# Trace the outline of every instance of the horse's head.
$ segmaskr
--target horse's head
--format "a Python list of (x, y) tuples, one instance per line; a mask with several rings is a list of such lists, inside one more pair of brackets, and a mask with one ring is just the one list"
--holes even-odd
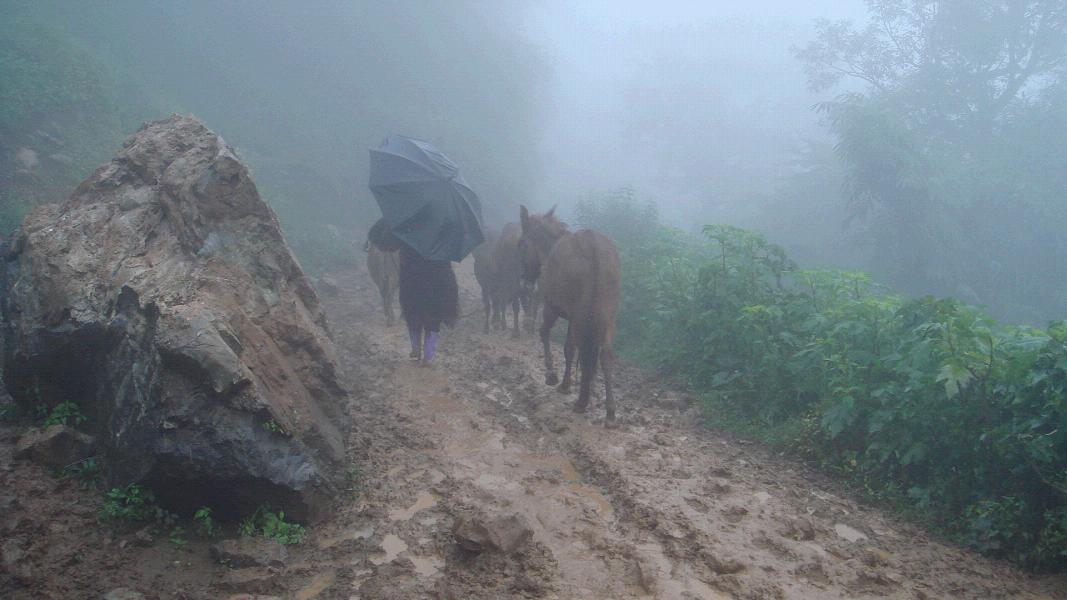
[(541, 268), (550, 251), (555, 244), (567, 231), (567, 225), (554, 217), (555, 206), (544, 215), (531, 215), (525, 206), (520, 206), (520, 218), (522, 230), (522, 236), (519, 243), (522, 261), (522, 281), (527, 288), (532, 288), (540, 276)]

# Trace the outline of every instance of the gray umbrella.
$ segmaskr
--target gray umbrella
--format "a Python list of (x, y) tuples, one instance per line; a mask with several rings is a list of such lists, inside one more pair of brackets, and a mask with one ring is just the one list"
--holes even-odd
[(458, 167), (429, 143), (399, 135), (391, 135), (378, 148), (370, 150), (370, 175), (369, 186), (386, 220), (395, 235), (427, 259), (459, 261), (484, 241), (480, 201), (458, 172)]

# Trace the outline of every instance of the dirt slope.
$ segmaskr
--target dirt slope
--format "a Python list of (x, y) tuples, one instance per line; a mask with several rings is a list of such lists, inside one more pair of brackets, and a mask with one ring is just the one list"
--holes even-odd
[[(322, 298), (349, 382), (363, 392), (352, 407), (356, 491), (340, 500), (336, 516), (310, 531), (304, 545), (291, 548), (285, 567), (234, 572), (209, 562), (206, 543), (194, 542), (188, 550), (175, 551), (162, 542), (139, 550), (92, 522), (92, 502), (70, 486), (35, 479), (22, 462), (0, 469), (0, 485), (16, 484), (13, 520), (20, 539), (18, 568), (36, 569), (40, 584), (10, 593), (10, 598), (93, 597), (122, 584), (150, 597), (213, 598), (246, 592), (305, 599), (512, 598), (608, 599), (771, 598), (1067, 598), (1067, 580), (1031, 576), (1006, 565), (937, 542), (912, 527), (847, 499), (836, 485), (798, 463), (754, 445), (699, 429), (697, 411), (679, 394), (632, 368), (620, 368), (620, 428), (604, 429), (599, 404), (583, 417), (569, 411), (574, 396), (564, 397), (544, 385), (538, 342), (530, 335), (514, 341), (505, 333), (480, 334), (480, 318), (471, 317), (443, 333), (439, 363), (427, 369), (409, 363), (403, 325), (386, 328), (376, 292), (362, 267), (332, 275), (337, 285)], [(479, 508), (523, 513), (534, 530), (534, 542), (516, 555), (468, 554), (455, 545), (450, 530), (455, 515)], [(474, 313), (479, 306), (469, 262), (459, 268), (463, 310)], [(62, 513), (63, 502), (89, 505), (50, 528), (49, 515)], [(35, 503), (55, 489), (48, 511)]]

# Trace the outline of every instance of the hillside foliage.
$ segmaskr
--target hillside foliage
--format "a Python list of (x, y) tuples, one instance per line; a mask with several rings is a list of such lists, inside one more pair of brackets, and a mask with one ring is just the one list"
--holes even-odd
[(1062, 570), (1067, 564), (1067, 322), (1052, 322), (1045, 330), (997, 324), (980, 310), (950, 298), (904, 298), (875, 283), (864, 273), (799, 269), (782, 250), (757, 233), (723, 225), (706, 226), (698, 239), (657, 223), (652, 207), (625, 190), (585, 200), (577, 212), (579, 225), (599, 229), (617, 240), (623, 260), (623, 303), (619, 317), (619, 351), (683, 378), (703, 400), (709, 422), (789, 447), (854, 483), (861, 492), (902, 508), (979, 550), (1036, 568)]
[(123, 93), (123, 87), (113, 72), (89, 55), (68, 37), (50, 28), (15, 20), (0, 25), (0, 122), (0, 235), (5, 235), (17, 227), (29, 209), (40, 203), (60, 201), (99, 164), (108, 159), (143, 112), (136, 97)]

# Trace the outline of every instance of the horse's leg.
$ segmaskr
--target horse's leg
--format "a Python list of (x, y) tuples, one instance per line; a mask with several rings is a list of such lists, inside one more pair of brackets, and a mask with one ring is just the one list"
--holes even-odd
[(558, 311), (546, 304), (543, 310), (543, 321), (540, 330), (540, 336), (543, 344), (544, 360), (546, 372), (546, 385), (556, 385), (559, 381), (554, 369), (550, 345), (550, 336), (552, 328), (559, 317)]
[(612, 370), (614, 363), (614, 353), (608, 348), (602, 348), (600, 354), (600, 365), (603, 371), (605, 386), (605, 405), (607, 413), (607, 422), (612, 423), (615, 419), (615, 411), (616, 407), (612, 387)]
[(576, 346), (576, 342), (574, 333), (575, 329), (572, 324), (568, 321), (568, 329), (564, 349), (565, 367), (562, 381), (557, 388), (560, 393), (567, 394), (570, 392), (570, 388), (572, 381), (572, 366)]
[(492, 307), (491, 297), (487, 290), (483, 289), (482, 294), (483, 304), (485, 316), (484, 321), (483, 333), (487, 335), (490, 331), (490, 322)]
[(513, 313), (513, 326), (512, 337), (516, 339), (520, 338), (519, 321), (520, 301), (518, 296), (516, 295), (511, 302)]
[(524, 315), (523, 320), (525, 329), (527, 333), (532, 333), (534, 327), (533, 318), (530, 305), (530, 296), (528, 292), (522, 291), (519, 296), (522, 310)]
[(392, 304), (392, 294), (380, 287), (380, 293), (386, 318), (386, 323), (387, 327), (392, 326), (394, 322), (394, 316)]
[(493, 325), (494, 329), (499, 330), (504, 327), (503, 323), (502, 308), (502, 303), (498, 295), (494, 295), (492, 300), (493, 304)]

